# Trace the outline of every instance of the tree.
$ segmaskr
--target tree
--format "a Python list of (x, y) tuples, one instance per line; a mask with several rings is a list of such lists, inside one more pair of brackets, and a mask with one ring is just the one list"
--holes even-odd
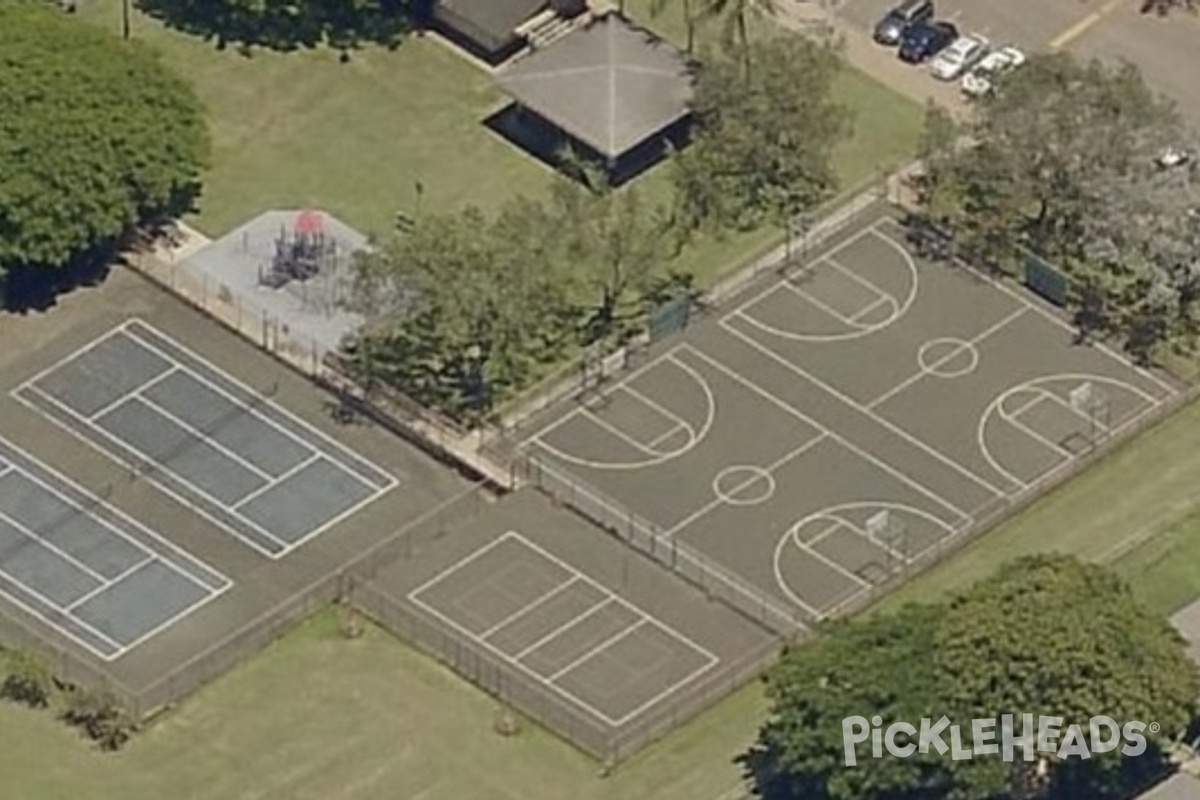
[(5, 88), (0, 94), (0, 277), (7, 271), (9, 302), (21, 302), (12, 295), (41, 289), (84, 260), (102, 260), (111, 247), (138, 225), (178, 214), (189, 208), (198, 191), (200, 174), (207, 161), (209, 142), (202, 109), (187, 84), (166, 70), (156, 55), (138, 42), (122, 42), (91, 26), (81, 25), (37, 5), (20, 3), (0, 6), (0, 84)]
[(639, 326), (645, 310), (644, 303), (654, 286), (659, 267), (669, 257), (674, 240), (674, 220), (665, 207), (647, 207), (636, 185), (616, 192), (604, 176), (595, 171), (585, 171), (583, 183), (563, 177), (556, 181), (551, 191), (551, 202), (560, 223), (557, 227), (564, 237), (565, 255), (569, 262), (576, 265), (585, 315), (583, 341), (589, 343), (611, 337), (623, 338)]
[[(1086, 727), (1092, 717), (1103, 715), (1124, 722), (1134, 720), (1161, 725), (1160, 735), (1147, 734), (1152, 748), (1165, 749), (1193, 718), (1200, 680), (1178, 633), (1162, 617), (1147, 610), (1110, 571), (1063, 556), (1039, 556), (1015, 560), (950, 602), (938, 629), (933, 650), (937, 672), (944, 677), (944, 697), (949, 709), (965, 719), (988, 718), (1005, 711), (1062, 716), (1064, 728), (1073, 723)], [(1032, 772), (1059, 797), (1101, 797), (1122, 784), (1121, 771), (1135, 765), (1115, 751), (1065, 761), (1052, 754), (1041, 754)], [(1023, 789), (1029, 776), (1020, 761), (1004, 787)]]
[[(749, 70), (752, 54), (750, 45), (749, 20), (756, 14), (774, 16), (776, 9), (775, 0), (679, 0), (686, 31), (686, 52), (691, 55), (694, 51), (696, 29), (699, 24), (716, 19), (723, 21), (721, 44), (727, 52), (737, 54), (745, 69)], [(650, 13), (653, 18), (658, 16), (675, 0), (651, 0)]]
[(6, 654), (4, 666), (6, 674), (0, 688), (0, 697), (35, 708), (43, 708), (49, 705), (55, 687), (53, 673), (48, 664), (40, 657), (32, 653), (24, 651), (11, 651)]
[(136, 0), (142, 10), (181, 30), (215, 41), (218, 48), (224, 48), (229, 43), (239, 44), (247, 55), (254, 45), (283, 50), (317, 46), (324, 43), (345, 51), (365, 41), (397, 45), (418, 21), (425, 4), (419, 1), (395, 0)]
[(831, 194), (837, 184), (831, 161), (834, 146), (847, 134), (851, 122), (848, 110), (833, 99), (833, 84), (842, 63), (832, 48), (797, 37), (781, 37), (751, 44), (759, 67), (747, 78), (736, 62), (718, 58), (704, 64), (699, 71), (693, 104), (696, 127), (693, 144), (676, 157), (673, 175), (680, 221), (687, 229), (704, 228), (747, 230), (766, 223), (782, 226), (792, 216), (817, 205)]
[(381, 381), (399, 389), (419, 403), (470, 425), (484, 418), (497, 402), (528, 383), (539, 363), (553, 363), (573, 341), (574, 320), (557, 240), (546, 233), (557, 229), (542, 204), (518, 198), (493, 219), (472, 207), (457, 213), (424, 216), (407, 235), (394, 237), (357, 261), (354, 306), (367, 317), (367, 323), (347, 349), (352, 366), (364, 381)]
[[(1141, 607), (1125, 586), (1103, 569), (1060, 555), (1017, 559), (947, 602), (909, 606), (894, 614), (831, 625), (814, 643), (789, 650), (767, 679), (771, 712), (747, 760), (766, 800), (988, 800), (1106, 798), (1127, 796), (1127, 789), (1166, 765), (1164, 751), (1193, 718), (1200, 680), (1179, 636), (1165, 620)], [(980, 753), (959, 761), (933, 747), (905, 758), (871, 758), (869, 742), (859, 745), (857, 764), (846, 767), (842, 720), (878, 716), (877, 730), (902, 722), (919, 727), (922, 719), (938, 720), (944, 715), (960, 728), (962, 747), (974, 749), (972, 720), (995, 720), (1006, 714), (1063, 717), (1062, 730), (1079, 723), (1090, 734), (1090, 719), (1105, 715), (1120, 724), (1135, 721), (1162, 726), (1147, 729), (1148, 753), (1126, 758), (1118, 750), (1060, 759), (1056, 752), (1037, 752), (1034, 763)], [(915, 743), (918, 737), (901, 735), (896, 744)]]
[[(1023, 69), (1000, 77), (994, 93), (977, 104), (977, 114), (958, 139), (949, 144), (943, 131), (926, 133), (926, 171), (917, 185), (926, 214), (953, 232), (959, 249), (972, 258), (996, 264), (1018, 262), (1022, 250), (1032, 250), (1068, 273), (1077, 285), (1071, 302), (1083, 335), (1118, 333), (1143, 358), (1163, 339), (1193, 328), (1195, 296), (1192, 290), (1198, 229), (1191, 211), (1196, 205), (1185, 168), (1159, 169), (1154, 159), (1189, 139), (1173, 104), (1154, 94), (1131, 64), (1110, 67), (1095, 61), (1082, 63), (1065, 54), (1034, 57)], [(1168, 301), (1158, 288), (1152, 305), (1144, 303), (1150, 287), (1165, 288), (1174, 294)]]

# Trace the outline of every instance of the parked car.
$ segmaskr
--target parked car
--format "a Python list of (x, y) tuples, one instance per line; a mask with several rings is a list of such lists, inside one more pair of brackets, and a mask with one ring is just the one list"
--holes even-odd
[(992, 91), (995, 77), (1020, 67), (1026, 62), (1027, 58), (1023, 52), (1013, 46), (1006, 46), (991, 52), (963, 77), (961, 85), (962, 91), (970, 97), (977, 98), (986, 95)]
[(932, 0), (906, 0), (903, 3), (893, 8), (879, 21), (874, 30), (873, 37), (876, 42), (888, 46), (893, 46), (898, 44), (907, 30), (915, 24), (933, 19), (935, 9)]
[(901, 60), (914, 64), (921, 63), (935, 56), (959, 38), (958, 30), (952, 23), (941, 21), (927, 21), (912, 25), (902, 37), (898, 55)]
[(960, 37), (938, 54), (931, 64), (931, 73), (937, 79), (947, 81), (956, 80), (987, 55), (990, 45), (988, 39), (976, 34), (969, 34)]
[(1194, 153), (1186, 149), (1175, 147), (1170, 147), (1161, 153), (1155, 160), (1156, 165), (1161, 169), (1171, 169), (1188, 165), (1194, 160)]

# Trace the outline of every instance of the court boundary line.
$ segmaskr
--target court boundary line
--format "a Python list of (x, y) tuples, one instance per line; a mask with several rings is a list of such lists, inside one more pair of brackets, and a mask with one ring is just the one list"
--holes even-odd
[[(357, 461), (372, 469), (384, 479), (383, 485), (376, 485), (348, 465), (342, 465), (346, 470), (355, 474), (366, 483), (375, 485), (381, 494), (399, 486), (402, 482), (399, 477), (376, 463), (370, 458), (360, 454), (286, 408), (271, 397), (267, 397), (207, 358), (139, 317), (131, 317), (121, 324), (120, 329), (146, 347), (175, 363), (179, 363), (178, 359), (162, 353), (156, 346), (130, 330), (139, 325), (194, 359), (222, 380), (226, 381), (252, 397), (265, 401), (257, 406), (229, 396), (228, 390), (201, 376), (201, 380), (211, 387), (265, 422), (316, 450), (320, 449), (306, 442), (294, 433), (281, 428), (278, 420), (273, 420), (259, 410), (265, 405), (285, 419), (297, 425), (316, 439), (352, 461)], [(195, 372), (184, 364), (178, 364), (184, 371)]]
[[(612, 396), (619, 392), (625, 392), (657, 414), (677, 422), (677, 426), (656, 438), (652, 444), (641, 443), (635, 444), (632, 435), (611, 431), (611, 425), (602, 421), (595, 412), (585, 406), (576, 407), (524, 438), (518, 445), (518, 451), (535, 447), (544, 450), (559, 461), (596, 470), (628, 470), (652, 467), (683, 456), (700, 444), (708, 435), (717, 417), (717, 404), (715, 395), (704, 377), (689, 365), (679, 360), (675, 354), (685, 344), (679, 344), (649, 361), (602, 390), (605, 396)], [(588, 422), (611, 432), (638, 450), (652, 450), (654, 454), (648, 459), (636, 462), (616, 461), (597, 461), (572, 454), (546, 441), (546, 437), (556, 430), (581, 416)], [(705, 418), (699, 429), (670, 410), (630, 385), (632, 381), (662, 364), (669, 364), (682, 371), (699, 387), (706, 404)], [(654, 445), (676, 434), (682, 428), (688, 437), (687, 443), (678, 449), (666, 452), (655, 450)]]
[[(870, 235), (878, 237), (883, 243), (897, 251), (913, 281), (902, 300), (880, 290), (861, 276), (855, 275), (858, 280), (868, 283), (881, 295), (881, 300), (888, 302), (894, 307), (891, 316), (887, 319), (875, 324), (854, 323), (855, 330), (834, 334), (808, 334), (780, 329), (749, 314), (743, 315), (749, 324), (771, 335), (797, 342), (823, 343), (855, 340), (884, 329), (904, 315), (911, 308), (919, 290), (920, 278), (913, 255), (905, 248), (878, 230), (880, 220), (876, 219), (870, 225), (863, 227), (813, 260), (814, 265), (826, 261), (837, 269), (853, 272), (846, 267), (837, 263), (834, 256)], [(787, 277), (772, 282), (737, 305), (731, 313), (741, 312), (756, 305), (787, 284), (789, 288), (794, 288)], [(858, 313), (863, 315), (874, 308), (875, 304), (862, 309)], [(841, 315), (834, 314), (834, 319), (839, 319)]]
[(748, 319), (735, 309), (718, 322), (721, 328), (784, 368), (812, 384), (849, 408), (867, 417), (955, 471), (995, 497), (1005, 497), (1005, 493), (970, 470), (871, 409), (864, 406), (827, 382), (815, 376), (744, 332), (736, 329), (728, 322), (734, 315), (742, 319)]
[[(960, 523), (973, 524), (974, 518), (903, 471), (891, 465), (854, 443), (847, 440), (839, 433), (826, 429), (829, 437), (872, 464), (883, 470), (934, 502), (944, 510), (952, 512), (958, 517)], [(708, 362), (714, 367), (776, 405), (792, 416), (817, 429), (825, 428), (788, 403), (716, 358), (690, 345), (684, 345), (700, 358)]]
[[(408, 592), (408, 599), (472, 642), (487, 650), (537, 683), (610, 726), (618, 729), (652, 706), (712, 669), (721, 659), (683, 633), (619, 594), (515, 530), (508, 531), (458, 560)], [(634, 613), (638, 620), (626, 626), (629, 632), (648, 623), (700, 655), (707, 662), (617, 719), (598, 709), (556, 682), (564, 673), (556, 674), (553, 680), (543, 676), (494, 645), (471, 632), (463, 625), (418, 596), (449, 576), (504, 543), (514, 541), (575, 578), (601, 591), (605, 599), (597, 603), (585, 613), (590, 613), (599, 607), (614, 603)], [(603, 652), (612, 643), (606, 638), (605, 646), (588, 653), (588, 658), (570, 666), (574, 669)], [(559, 630), (547, 642), (560, 635)]]
[[(278, 561), (400, 485), (399, 479), (364, 456), (358, 455), (262, 394), (136, 316), (69, 353), (10, 391), (12, 396), (136, 476), (145, 474), (139, 465), (94, 441), (89, 432), (150, 464), (149, 480), (165, 494), (266, 557)], [(317, 458), (323, 457), (367, 490), (367, 495), (293, 540), (285, 539), (267, 530), (240, 510), (244, 504), (281, 484), (284, 480), (267, 475), (211, 438), (152, 401), (140, 396), (145, 387), (173, 373), (183, 374), (232, 403), (240, 411), (263, 422)], [(167, 369), (122, 395), (114, 407), (132, 399), (143, 402), (196, 439), (226, 455), (268, 482), (231, 504), (220, 501), (200, 486), (177, 473), (173, 468), (109, 431), (36, 384), (74, 359), (121, 335), (169, 365)], [(237, 397), (210, 378), (130, 330), (133, 325), (141, 325), (213, 373), (296, 424), (320, 442), (332, 443), (345, 460), (339, 459), (267, 416), (254, 404)], [(86, 427), (82, 432), (29, 401), (25, 394), (35, 394)], [(278, 547), (274, 550), (203, 507), (207, 503)], [(386, 478), (387, 486), (378, 486), (349, 465), (356, 460)], [(177, 486), (168, 486), (160, 476), (164, 475)], [(196, 498), (184, 497), (191, 492)]]
[[(149, 469), (131, 462), (127, 457), (117, 455), (79, 431), (33, 404), (27, 403), (29, 407), (57, 424), (75, 437), (92, 445), (95, 450), (124, 468), (132, 479), (143, 476), (165, 493), (264, 556), (276, 559), (287, 553), (286, 545), (275, 536), (211, 496), (207, 491), (180, 477), (173, 469), (153, 458), (101, 427), (93, 424), (57, 399), (35, 386), (22, 387), (22, 392), (34, 393), (86, 427), (85, 432), (92, 432), (145, 461)], [(225, 511), (280, 547), (281, 551), (271, 551), (203, 508), (198, 500), (182, 497), (185, 491), (197, 495), (199, 501), (206, 501), (220, 510)], [(178, 489), (164, 486), (163, 475), (184, 488)]]
[[(1078, 334), (1077, 329), (1020, 291), (1010, 286), (1003, 280), (989, 275), (962, 259), (957, 259), (967, 266), (973, 274), (982, 276), (989, 284), (1012, 297), (1058, 327), (1073, 334)], [(1113, 350), (1105, 342), (1093, 342), (1088, 345), (1098, 350), (1123, 366), (1147, 379), (1167, 392), (1167, 399), (1180, 394), (1181, 390), (1151, 372), (1139, 366), (1121, 354)], [(885, 216), (876, 221), (875, 225), (890, 224), (900, 229), (902, 234), (907, 233), (899, 222), (890, 216)], [(879, 232), (880, 236), (894, 240), (888, 233)], [(897, 241), (896, 246), (902, 246)]]
[(480, 639), (487, 639), (514, 622), (524, 617), (550, 599), (557, 596), (559, 592), (566, 591), (579, 579), (573, 576), (559, 584), (553, 589), (547, 592), (537, 599), (524, 605), (516, 611), (479, 634)]
[[(131, 642), (125, 643), (118, 642), (74, 614), (75, 604), (68, 608), (54, 602), (1, 569), (4, 577), (25, 591), (35, 600), (56, 611), (96, 636), (114, 646), (114, 653), (106, 654), (19, 598), (0, 588), (0, 594), (18, 608), (106, 662), (115, 661), (156, 635), (212, 602), (234, 587), (235, 581), (148, 528), (104, 499), (87, 490), (35, 456), (4, 437), (0, 435), (0, 452), (6, 448), (62, 484), (62, 490), (49, 484), (39, 476), (21, 465), (4, 459), (11, 467), (4, 472), (14, 471), (27, 477), (45, 491), (78, 511), (147, 556), (137, 567), (102, 585), (94, 594), (99, 595), (117, 585), (128, 575), (152, 562), (160, 562), (203, 591), (204, 598), (159, 622)], [(200, 569), (202, 573), (225, 583), (219, 587), (209, 585), (164, 554), (153, 550), (133, 536), (133, 532), (146, 536), (169, 550), (171, 555)], [(114, 522), (78, 503), (68, 492), (80, 495), (90, 506), (103, 509), (129, 530), (123, 530), (115, 526)], [(34, 536), (35, 542), (44, 543), (41, 537)]]

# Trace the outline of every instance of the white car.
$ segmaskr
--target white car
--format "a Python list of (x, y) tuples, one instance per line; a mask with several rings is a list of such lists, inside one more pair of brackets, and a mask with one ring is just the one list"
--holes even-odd
[(933, 59), (930, 70), (936, 78), (947, 81), (956, 79), (987, 54), (989, 43), (984, 37), (974, 34), (961, 36)]
[(970, 97), (981, 97), (989, 93), (992, 89), (995, 76), (1019, 67), (1025, 63), (1027, 59), (1023, 52), (1014, 47), (1007, 46), (991, 52), (967, 74), (963, 77), (961, 85), (962, 91)]

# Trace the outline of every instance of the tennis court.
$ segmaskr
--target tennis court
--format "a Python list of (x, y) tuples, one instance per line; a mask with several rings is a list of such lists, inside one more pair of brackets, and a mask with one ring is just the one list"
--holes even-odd
[(157, 536), (98, 497), (75, 484), (11, 442), (0, 437), (0, 594), (103, 660), (113, 660), (214, 599), (233, 586), (231, 580)]
[(1001, 509), (1040, 489), (1167, 402), (1177, 389), (1102, 345), (1078, 346), (1072, 327), (1019, 288), (994, 282), (964, 268), (922, 260), (906, 248), (902, 226), (881, 210), (806, 257), (805, 264), (754, 285), (715, 314), (661, 344), (640, 367), (538, 420), (524, 432), (522, 447), (536, 465), (534, 479), (565, 497), (584, 497), (615, 520), (636, 520), (637, 536), (719, 572), (741, 592), (795, 608), (804, 620), (820, 620), (837, 614)]
[(566, 702), (617, 728), (717, 665), (719, 658), (650, 612), (625, 599), (517, 531), (507, 531), (408, 593), (410, 601)]
[(276, 385), (252, 389), (142, 320), (132, 318), (29, 379), (12, 393), (16, 398), (121, 464), (134, 477), (146, 477), (172, 496), (264, 555), (279, 559), (398, 485), (395, 478), (271, 402)]

